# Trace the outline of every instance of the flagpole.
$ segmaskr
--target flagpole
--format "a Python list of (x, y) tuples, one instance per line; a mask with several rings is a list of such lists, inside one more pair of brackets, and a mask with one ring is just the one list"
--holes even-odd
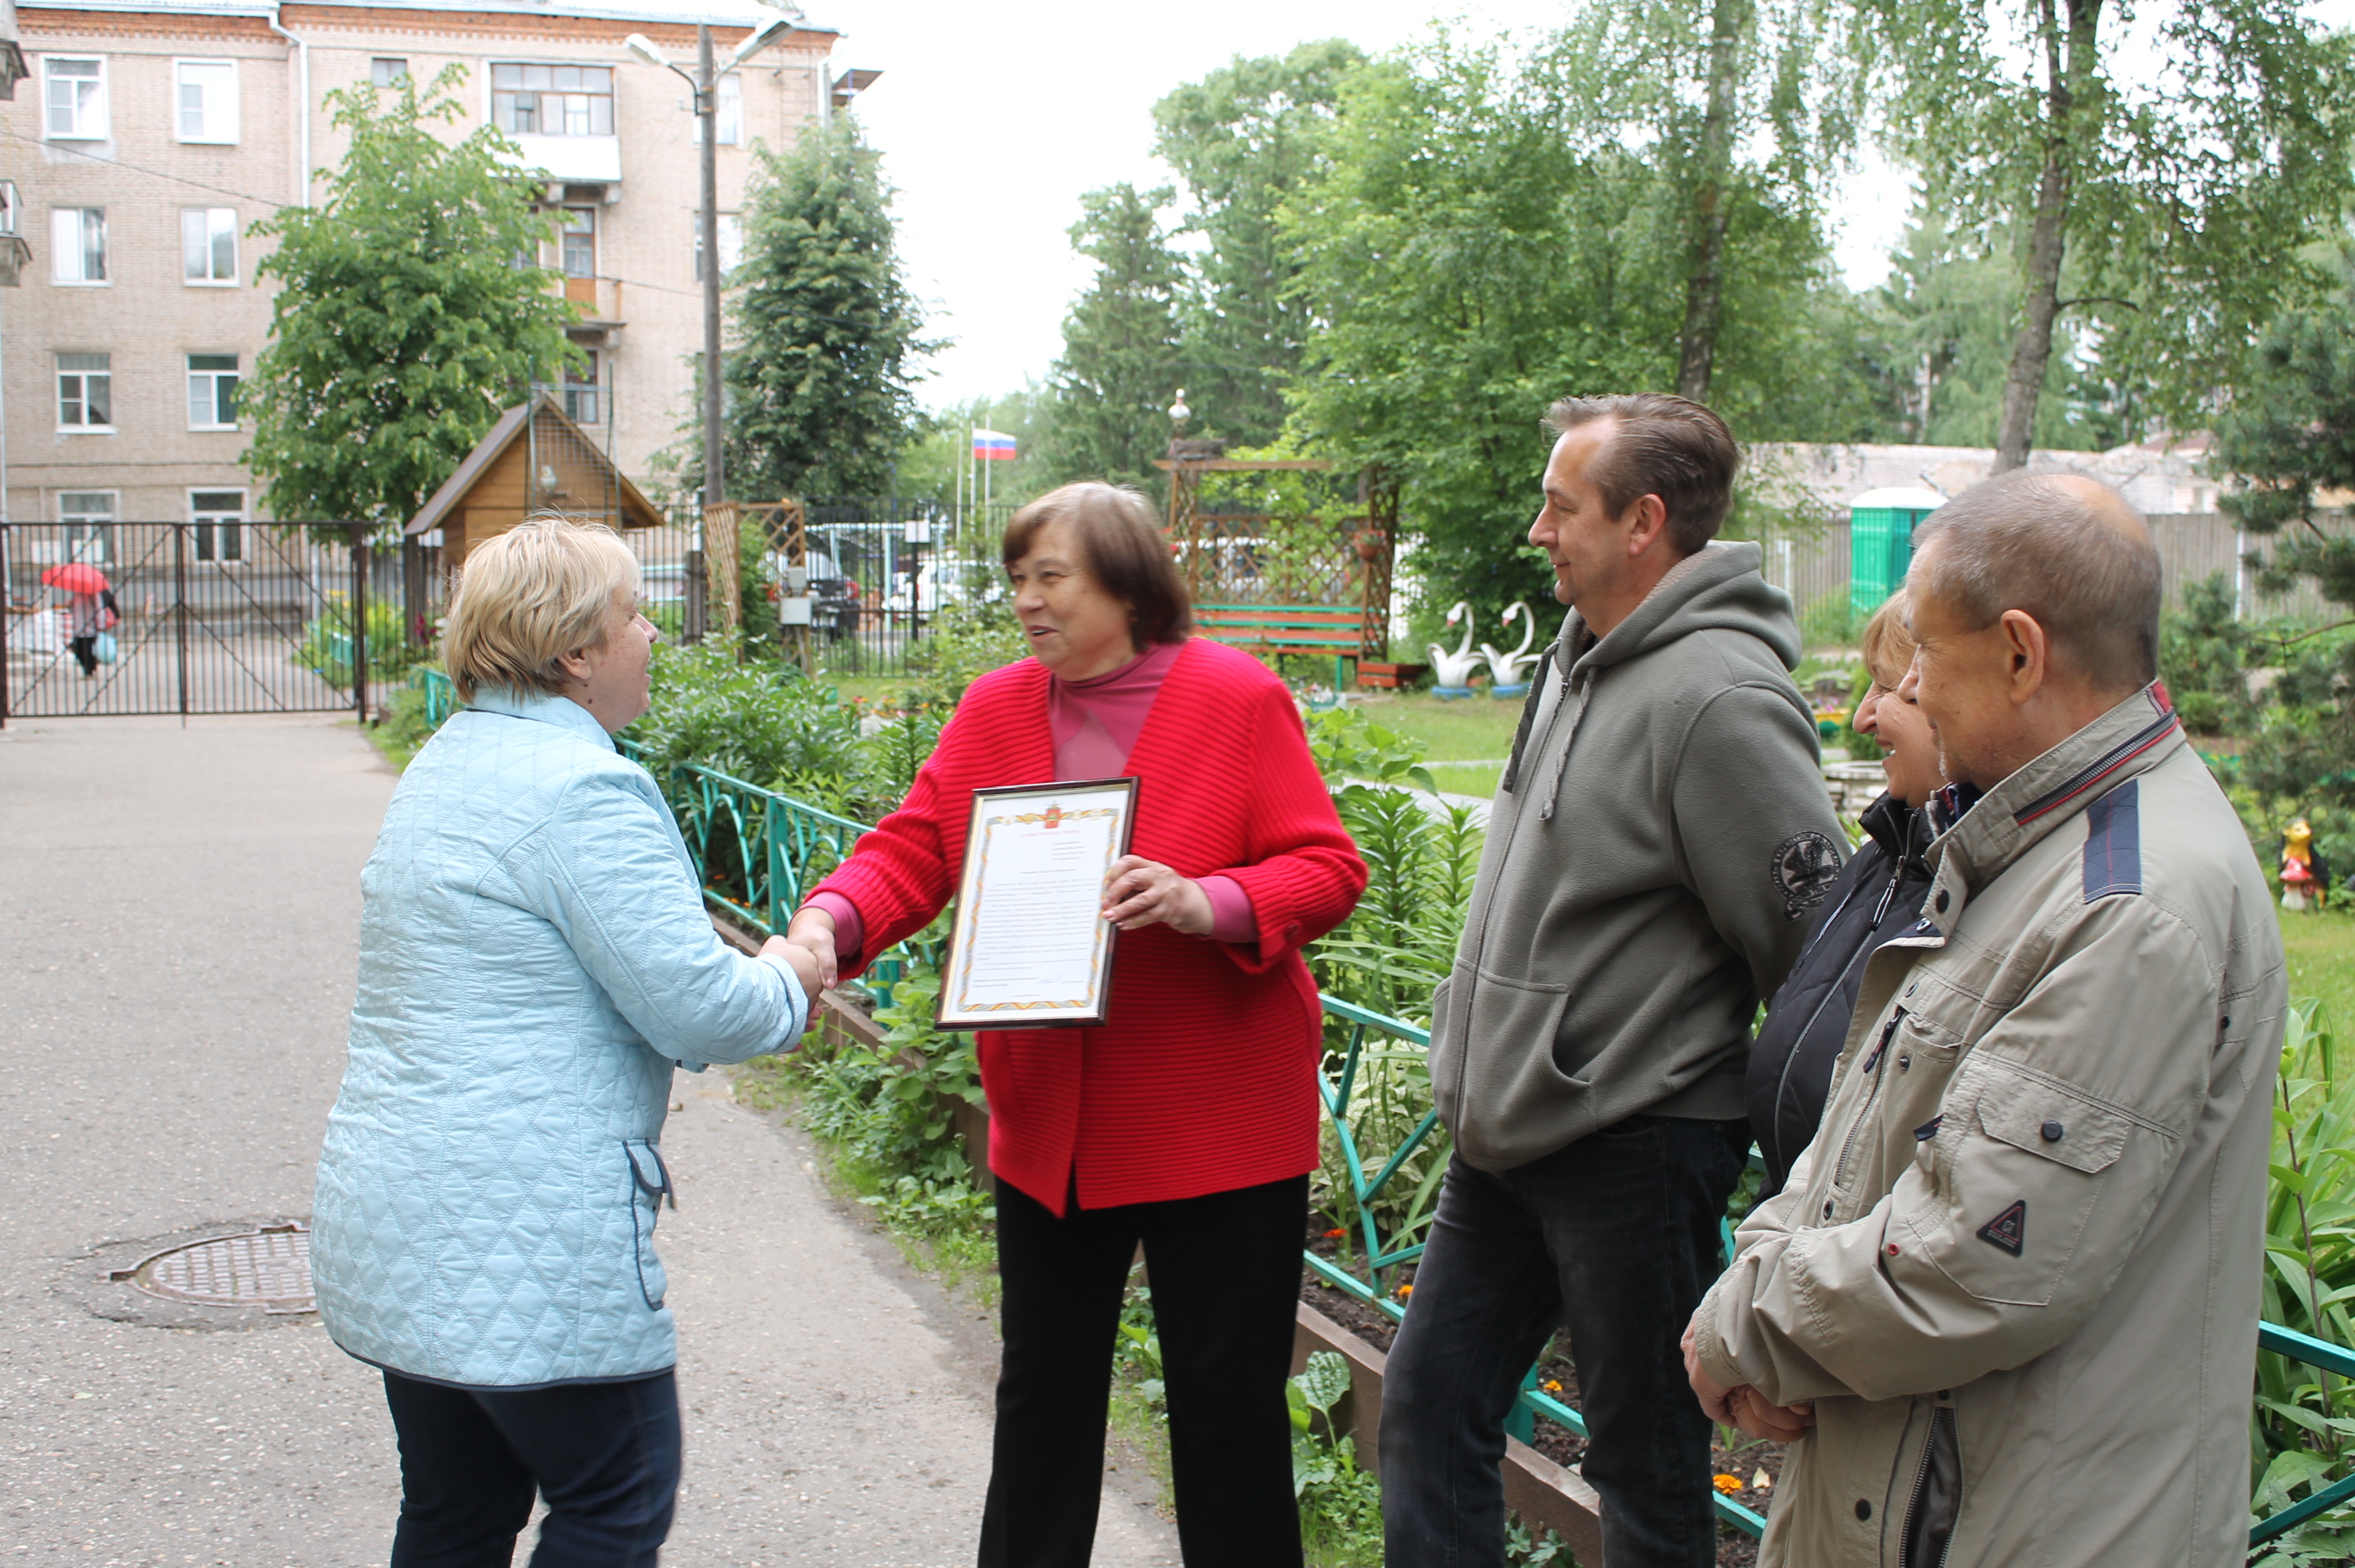
[[(983, 505), (985, 524), (986, 528), (994, 494), (994, 467), (996, 446), (991, 447), (992, 459), (984, 470), (984, 500)], [(994, 429), (994, 424), (986, 423), (985, 428)], [(985, 415), (988, 411), (985, 404)]]

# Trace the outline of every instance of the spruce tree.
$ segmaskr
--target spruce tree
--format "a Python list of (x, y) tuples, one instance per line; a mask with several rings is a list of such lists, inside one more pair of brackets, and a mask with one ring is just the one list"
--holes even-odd
[(919, 362), (934, 346), (921, 339), (922, 315), (904, 279), (879, 156), (847, 118), (827, 128), (808, 127), (785, 155), (761, 153), (747, 206), (744, 257), (730, 277), (733, 345), (725, 354), (727, 480), (731, 496), (758, 499), (804, 494), (879, 495), (890, 487), (893, 463), (917, 424), (913, 388)]
[(1150, 464), (1166, 450), (1170, 427), (1166, 410), (1180, 381), (1178, 310), (1184, 274), (1180, 259), (1170, 246), (1158, 213), (1174, 194), (1167, 187), (1141, 193), (1125, 183), (1086, 194), (1082, 219), (1071, 229), (1075, 248), (1096, 263), (1096, 276), (1066, 319), (1064, 350), (1050, 377), (1054, 402), (1047, 462), (1058, 479), (1102, 479), (1160, 492), (1160, 475)]

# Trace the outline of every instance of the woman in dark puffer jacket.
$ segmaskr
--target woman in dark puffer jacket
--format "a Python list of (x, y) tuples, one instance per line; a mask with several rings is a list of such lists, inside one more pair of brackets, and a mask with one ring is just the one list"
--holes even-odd
[(1767, 1172), (1759, 1201), (1781, 1190), (1793, 1163), (1816, 1133), (1835, 1064), (1845, 1043), (1868, 955), (1916, 922), (1931, 877), (1922, 857), (1934, 833), (1926, 806), (1940, 781), (1931, 729), (1918, 707), (1899, 698), (1896, 689), (1913, 659), (1913, 645), (1905, 626), (1902, 592), (1872, 616), (1860, 641), (1871, 684), (1857, 708), (1854, 727), (1882, 745), (1888, 790), (1860, 815), (1868, 837), (1845, 867), (1791, 972), (1770, 1003), (1751, 1054), (1747, 1075), (1748, 1113)]

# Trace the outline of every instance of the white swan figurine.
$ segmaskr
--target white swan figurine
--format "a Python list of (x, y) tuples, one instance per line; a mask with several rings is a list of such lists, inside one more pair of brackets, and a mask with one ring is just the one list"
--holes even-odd
[(1465, 620), (1461, 645), (1452, 654), (1437, 642), (1428, 645), (1437, 687), (1443, 690), (1458, 691), (1467, 689), (1472, 677), (1485, 662), (1485, 656), (1471, 650), (1473, 629), (1466, 618), (1469, 607), (1466, 602), (1459, 602), (1446, 613), (1445, 625), (1454, 626), (1460, 620)]
[(1510, 653), (1503, 653), (1493, 645), (1484, 643), (1481, 650), (1492, 674), (1493, 690), (1500, 696), (1508, 694), (1508, 688), (1518, 689), (1525, 681), (1524, 670), (1540, 656), (1529, 652), (1535, 630), (1534, 617), (1525, 603), (1517, 602), (1504, 611), (1501, 620), (1506, 628), (1517, 615), (1524, 620), (1524, 635), (1518, 645)]

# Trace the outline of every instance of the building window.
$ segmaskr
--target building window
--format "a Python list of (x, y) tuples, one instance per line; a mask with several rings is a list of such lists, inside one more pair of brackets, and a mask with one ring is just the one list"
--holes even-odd
[(572, 278), (593, 278), (597, 275), (596, 260), (596, 213), (594, 208), (569, 208), (562, 210), (560, 229), (562, 251), (561, 267), (565, 276)]
[(80, 285), (103, 283), (108, 281), (105, 217), (104, 208), (52, 208), (52, 231), (53, 281), (58, 283)]
[(592, 426), (600, 421), (599, 353), (593, 349), (586, 352), (586, 365), (567, 367), (563, 392), (563, 408), (568, 418), (580, 424)]
[(563, 135), (613, 135), (613, 71), (611, 67), (493, 64), (493, 121), (500, 130), (515, 134)]
[(112, 413), (111, 355), (102, 353), (61, 353), (58, 354), (59, 424), (61, 430), (112, 430), (113, 423)]
[(246, 493), (240, 490), (225, 491), (190, 491), (189, 503), (197, 560), (229, 562), (243, 560), (242, 542)]
[(376, 57), (371, 59), (371, 79), (376, 88), (388, 89), (396, 87), (409, 77), (409, 65), (406, 58)]
[[(714, 109), (716, 123), (716, 143), (720, 145), (740, 145), (742, 142), (742, 87), (741, 76), (731, 73), (719, 78)], [(692, 118), (691, 143), (700, 145), (703, 122), (699, 114)]]
[[(719, 258), (722, 281), (741, 263), (742, 257), (742, 232), (741, 214), (721, 213), (718, 215), (719, 243)], [(694, 219), (695, 235), (694, 277), (698, 283), (703, 280), (704, 251), (700, 214)]]
[(57, 497), (64, 560), (102, 564), (114, 558), (112, 536), (117, 512), (117, 494), (111, 492), (83, 493), (64, 492)]
[(188, 425), (191, 430), (236, 429), (239, 357), (233, 354), (191, 354), (186, 357)]
[(47, 58), (43, 60), (46, 137), (54, 140), (105, 140), (109, 133), (103, 59), (97, 58)]
[(176, 62), (176, 104), (178, 141), (189, 144), (229, 144), (239, 141), (238, 71), (234, 61), (182, 60)]
[(184, 280), (190, 284), (233, 285), (238, 282), (237, 255), (237, 214), (233, 208), (183, 208)]

